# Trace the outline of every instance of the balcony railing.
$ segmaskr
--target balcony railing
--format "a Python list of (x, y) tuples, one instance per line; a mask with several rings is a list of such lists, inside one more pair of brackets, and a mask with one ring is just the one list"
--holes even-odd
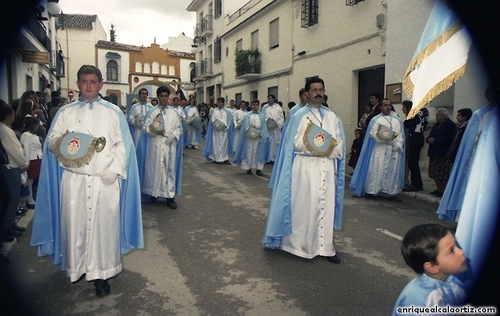
[(202, 19), (201, 26), (201, 36), (204, 36), (213, 33), (213, 16), (211, 15), (207, 15)]
[(50, 62), (50, 67), (53, 72), (58, 76), (61, 77), (65, 77), (65, 65), (64, 56), (59, 51), (53, 50), (52, 50)]
[(51, 41), (49, 37), (47, 35), (47, 31), (45, 26), (32, 14), (30, 14), (28, 18), (27, 17), (23, 24), (28, 31), (42, 44), (47, 51), (47, 52), (51, 52)]
[(212, 75), (213, 58), (206, 58), (205, 59), (201, 61), (201, 76), (208, 76)]

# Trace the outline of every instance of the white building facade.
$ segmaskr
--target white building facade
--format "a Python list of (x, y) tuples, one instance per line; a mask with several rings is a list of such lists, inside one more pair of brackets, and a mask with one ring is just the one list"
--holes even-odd
[[(230, 99), (250, 101), (256, 98), (265, 103), (268, 94), (274, 94), (281, 102), (286, 113), (290, 101), (298, 102), (298, 92), (305, 84), (307, 78), (318, 76), (324, 79), (328, 103), (340, 116), (344, 124), (347, 145), (353, 141), (354, 131), (369, 99), (370, 92), (379, 92), (382, 97), (390, 96), (398, 113), (402, 116), (401, 101), (408, 98), (399, 86), (412, 58), (435, 0), (409, 2), (402, 0), (372, 1), (349, 0), (344, 1), (294, 0), (252, 0), (235, 10), (230, 10), (224, 6), (233, 5), (232, 1), (200, 1), (190, 3), (188, 11), (195, 10), (200, 18), (218, 2), (222, 6), (221, 11), (229, 14), (215, 24), (212, 35), (206, 37), (207, 43), (199, 43), (197, 55), (197, 67), (204, 67), (204, 62), (211, 53), (209, 39), (221, 40), (221, 61), (214, 65), (211, 76), (198, 72), (196, 78), (197, 91), (202, 94), (198, 101), (208, 102), (219, 95)], [(466, 74), (452, 88), (435, 99), (429, 106), (431, 114), (430, 120), (432, 125), (436, 107), (447, 107), (453, 119), (455, 111), (466, 106), (475, 109), (484, 104), (485, 76), (477, 52), (472, 48), (469, 58)], [(235, 61), (237, 52), (247, 53), (245, 60)]]

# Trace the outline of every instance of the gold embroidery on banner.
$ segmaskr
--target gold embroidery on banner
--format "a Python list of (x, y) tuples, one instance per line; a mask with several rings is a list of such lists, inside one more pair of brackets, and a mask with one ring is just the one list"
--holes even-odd
[[(106, 144), (106, 139), (103, 137), (94, 137), (91, 143), (86, 152), (82, 157), (74, 159), (68, 158), (61, 153), (60, 148), (62, 142), (66, 135), (70, 133), (68, 129), (62, 136), (57, 139), (55, 145), (54, 154), (56, 158), (64, 167), (73, 168), (77, 168), (82, 166), (90, 162), (93, 158), (94, 152), (101, 152), (104, 148)], [(75, 154), (78, 150), (80, 146), (79, 139), (78, 141), (75, 136), (66, 146), (68, 147), (68, 153), (71, 155)]]
[[(303, 143), (306, 148), (313, 156), (322, 157), (329, 157), (333, 150), (337, 145), (338, 143), (335, 138), (331, 137), (331, 141), (328, 147), (324, 150), (319, 150), (309, 143), (308, 136), (310, 132), (313, 125), (315, 125), (309, 117), (306, 118), (310, 121), (309, 122), (303, 135), (302, 139)], [(325, 138), (324, 134), (321, 132), (315, 136), (314, 141), (315, 143), (320, 142), (322, 138), (324, 144)]]

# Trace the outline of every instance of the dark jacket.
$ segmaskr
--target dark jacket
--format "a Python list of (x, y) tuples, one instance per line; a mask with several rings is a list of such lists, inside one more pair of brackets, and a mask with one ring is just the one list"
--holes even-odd
[(435, 123), (431, 130), (429, 135), (426, 140), (427, 143), (429, 138), (434, 138), (435, 140), (433, 144), (429, 144), (428, 155), (429, 157), (440, 158), (444, 158), (447, 154), (452, 143), (457, 129), (455, 123), (448, 118), (446, 121), (441, 124), (439, 123)]

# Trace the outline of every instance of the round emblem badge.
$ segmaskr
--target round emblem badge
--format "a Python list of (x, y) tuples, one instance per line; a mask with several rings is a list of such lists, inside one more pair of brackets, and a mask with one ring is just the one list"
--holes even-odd
[(68, 143), (67, 147), (67, 151), (69, 155), (73, 155), (77, 153), (80, 148), (80, 138), (78, 137), (73, 137)]
[(384, 137), (389, 137), (390, 133), (391, 132), (387, 129), (384, 129), (382, 133)]
[(314, 145), (318, 147), (321, 147), (325, 142), (325, 135), (321, 132), (317, 134), (316, 134), (314, 138)]
[(160, 127), (163, 123), (163, 121), (161, 120), (155, 120), (153, 124), (155, 128), (156, 128)]

